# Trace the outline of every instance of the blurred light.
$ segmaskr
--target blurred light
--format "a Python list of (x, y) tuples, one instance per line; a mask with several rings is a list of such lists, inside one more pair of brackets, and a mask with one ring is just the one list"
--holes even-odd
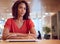
[(45, 15), (43, 15), (43, 18), (47, 16)]
[(56, 13), (51, 12), (50, 15), (54, 15)]
[(8, 8), (6, 11), (9, 12)]
[(41, 11), (40, 8), (41, 10), (41, 5), (39, 0), (32, 0), (32, 3), (31, 12), (39, 13), (37, 12)]
[(29, 2), (31, 1), (27, 2), (29, 4), (32, 2)]
[(9, 13), (9, 15), (12, 15), (12, 13)]
[(50, 13), (45, 13), (45, 15), (48, 15)]
[(4, 20), (4, 18), (1, 19)]

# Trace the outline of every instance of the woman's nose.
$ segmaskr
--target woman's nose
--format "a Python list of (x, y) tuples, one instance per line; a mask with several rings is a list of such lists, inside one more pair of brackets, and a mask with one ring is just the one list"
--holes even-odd
[(22, 8), (22, 12), (25, 12), (24, 8), (23, 10)]

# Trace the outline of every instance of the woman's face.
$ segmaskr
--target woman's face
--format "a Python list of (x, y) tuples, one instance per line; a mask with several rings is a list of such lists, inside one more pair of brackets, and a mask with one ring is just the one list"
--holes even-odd
[(26, 5), (23, 3), (22, 3), (18, 5), (18, 16), (23, 17), (26, 12)]

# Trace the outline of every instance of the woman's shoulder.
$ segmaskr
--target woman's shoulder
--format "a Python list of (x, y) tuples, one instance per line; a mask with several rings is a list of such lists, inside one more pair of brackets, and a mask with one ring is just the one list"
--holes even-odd
[(9, 18), (6, 20), (10, 20), (8, 21), (13, 20), (13, 18)]
[(31, 23), (33, 23), (33, 20), (32, 19), (28, 19), (27, 21), (26, 19), (26, 22)]
[(33, 20), (32, 19), (28, 19), (25, 21), (29, 22)]
[(14, 18), (9, 18), (6, 20), (12, 20)]

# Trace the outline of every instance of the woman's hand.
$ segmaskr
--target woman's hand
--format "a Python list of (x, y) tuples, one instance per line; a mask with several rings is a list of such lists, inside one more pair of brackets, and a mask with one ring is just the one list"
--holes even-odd
[(27, 38), (28, 36), (28, 39), (36, 39), (37, 37), (33, 34), (28, 34)]

